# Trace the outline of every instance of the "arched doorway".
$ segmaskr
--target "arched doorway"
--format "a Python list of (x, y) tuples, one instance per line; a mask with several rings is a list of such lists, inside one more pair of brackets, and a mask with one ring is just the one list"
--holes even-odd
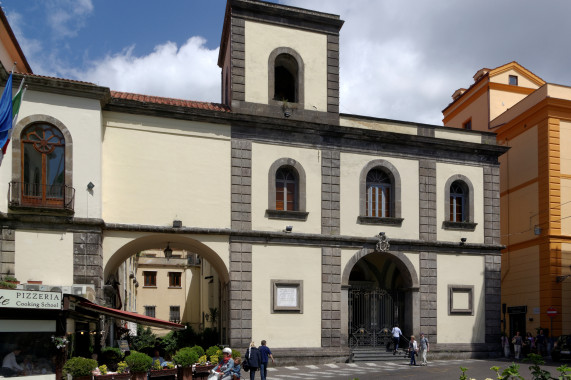
[(418, 312), (419, 308), (418, 277), (414, 267), (407, 256), (399, 252), (380, 252), (368, 249), (362, 249), (353, 256), (346, 266), (343, 274), (342, 283), (344, 290), (347, 308), (346, 318), (347, 328), (347, 342), (350, 347), (385, 347), (391, 340), (391, 328), (398, 323), (404, 334), (410, 335), (419, 324)]
[[(118, 293), (126, 303), (127, 293), (136, 300), (135, 305), (136, 310), (124, 308), (124, 310), (137, 312), (141, 314), (190, 326), (195, 332), (200, 333), (207, 329), (216, 332), (217, 341), (226, 341), (228, 320), (228, 293), (229, 275), (224, 254), (227, 250), (227, 239), (220, 236), (192, 236), (165, 234), (133, 234), (115, 231), (106, 233), (103, 241), (104, 291), (105, 304), (110, 307), (118, 307), (117, 303), (109, 302)], [(158, 329), (152, 330), (160, 336), (168, 332)], [(128, 287), (131, 282), (137, 283), (130, 294)], [(169, 258), (164, 257), (169, 250)]]

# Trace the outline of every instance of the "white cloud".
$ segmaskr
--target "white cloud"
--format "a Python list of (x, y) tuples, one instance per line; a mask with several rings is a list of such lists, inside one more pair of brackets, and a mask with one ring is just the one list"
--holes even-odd
[(54, 38), (61, 39), (76, 36), (78, 32), (85, 24), (85, 18), (89, 16), (93, 11), (94, 8), (91, 0), (50, 0), (46, 5), (46, 13), (48, 23), (52, 29)]
[(192, 37), (179, 48), (172, 42), (167, 42), (156, 47), (153, 52), (145, 56), (133, 56), (134, 46), (126, 49), (120, 53), (91, 63), (86, 71), (81, 72), (76, 70), (70, 71), (71, 75), (76, 78), (109, 87), (113, 90), (168, 97), (202, 101), (220, 102), (220, 69), (217, 65), (218, 49), (211, 50), (205, 47), (205, 40), (200, 37)]

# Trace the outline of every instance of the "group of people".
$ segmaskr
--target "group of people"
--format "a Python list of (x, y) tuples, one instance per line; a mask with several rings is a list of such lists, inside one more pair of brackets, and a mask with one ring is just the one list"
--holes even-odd
[[(410, 358), (410, 365), (416, 366), (416, 356), (420, 354), (421, 358), (421, 365), (427, 365), (427, 353), (429, 350), (429, 344), (428, 340), (425, 336), (425, 334), (421, 332), (419, 341), (417, 342), (415, 337), (413, 334), (410, 338), (408, 350), (408, 354)], [(391, 332), (393, 337), (393, 356), (397, 353), (400, 342), (400, 337), (402, 336), (402, 332), (396, 323)]]
[(222, 380), (233, 380), (240, 379), (240, 374), (241, 368), (250, 372), (250, 380), (254, 380), (256, 372), (259, 370), (260, 374), (262, 380), (265, 380), (267, 376), (267, 369), (270, 358), (273, 364), (274, 362), (273, 354), (267, 345), (265, 340), (261, 340), (261, 346), (257, 347), (253, 341), (247, 351), (243, 363), (240, 358), (232, 359), (232, 350), (228, 347), (223, 349), (223, 358), (213, 370), (210, 378)]
[(544, 335), (544, 331), (540, 328), (538, 335), (535, 337), (528, 331), (525, 337), (521, 336), (518, 330), (511, 340), (504, 334), (501, 338), (501, 342), (504, 352), (505, 357), (509, 358), (511, 354), (511, 347), (513, 344), (514, 357), (517, 361), (520, 359), (522, 354), (526, 355), (530, 353), (536, 353), (539, 355), (543, 356), (547, 354), (548, 342), (548, 338)]

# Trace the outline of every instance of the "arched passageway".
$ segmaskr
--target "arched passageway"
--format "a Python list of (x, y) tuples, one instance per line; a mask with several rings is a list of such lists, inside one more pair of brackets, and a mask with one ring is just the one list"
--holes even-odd
[(346, 320), (343, 326), (347, 326), (347, 342), (350, 347), (384, 347), (390, 340), (390, 330), (396, 324), (400, 324), (403, 334), (410, 335), (419, 325), (419, 286), (417, 272), (409, 259), (405, 254), (398, 252), (382, 252), (366, 249), (362, 249), (351, 258), (345, 267), (342, 277), (343, 296)]

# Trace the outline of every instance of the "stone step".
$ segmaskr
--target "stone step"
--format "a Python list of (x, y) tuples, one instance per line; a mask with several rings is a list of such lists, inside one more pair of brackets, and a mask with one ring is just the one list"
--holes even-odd
[(392, 351), (387, 351), (384, 349), (381, 350), (377, 349), (354, 349), (352, 352), (352, 362), (363, 362), (386, 361), (397, 361), (405, 359), (405, 351), (401, 350), (398, 351), (397, 354), (393, 355)]

